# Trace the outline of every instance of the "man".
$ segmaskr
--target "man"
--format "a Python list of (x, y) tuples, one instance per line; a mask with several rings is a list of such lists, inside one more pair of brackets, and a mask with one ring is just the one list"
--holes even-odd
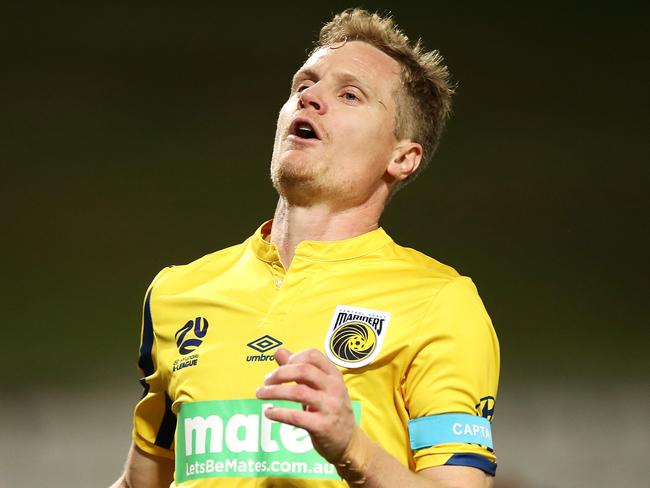
[(342, 12), (322, 29), (318, 46), (294, 77), (291, 92), (279, 115), (271, 165), (272, 182), (280, 195), (274, 217), (244, 243), (209, 255), (185, 266), (166, 268), (154, 280), (145, 298), (140, 362), (145, 393), (135, 410), (134, 440), (123, 476), (113, 486), (140, 488), (168, 486), (209, 487), (289, 486), (311, 487), (362, 486), (369, 487), (490, 487), (496, 466), (490, 428), (499, 371), (498, 343), (490, 321), (471, 281), (433, 259), (396, 244), (377, 224), (390, 195), (421, 170), (436, 148), (449, 108), (452, 91), (440, 56), (413, 46), (391, 21), (358, 9)]

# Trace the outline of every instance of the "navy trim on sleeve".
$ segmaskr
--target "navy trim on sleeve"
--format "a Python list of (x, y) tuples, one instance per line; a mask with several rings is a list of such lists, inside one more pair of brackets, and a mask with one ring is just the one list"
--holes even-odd
[(138, 365), (143, 372), (145, 377), (154, 373), (154, 366), (152, 356), (153, 341), (154, 339), (153, 324), (150, 304), (152, 289), (150, 289), (147, 295), (144, 306), (142, 334)]
[(497, 468), (497, 464), (478, 454), (468, 453), (453, 454), (450, 459), (444, 465), (467, 466), (477, 468), (483, 471), (489, 475), (494, 476)]
[(143, 392), (141, 398), (143, 398), (147, 396), (149, 392), (150, 388), (150, 385), (146, 382), (145, 378), (141, 378), (139, 381), (139, 382), (143, 388)]
[(172, 409), (172, 401), (169, 396), (165, 392), (165, 409), (161, 424), (156, 437), (155, 445), (168, 449), (171, 448), (176, 428), (177, 418)]

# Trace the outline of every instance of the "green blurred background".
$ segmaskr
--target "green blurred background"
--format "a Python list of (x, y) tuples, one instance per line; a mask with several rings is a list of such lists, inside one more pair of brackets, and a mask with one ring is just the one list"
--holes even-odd
[[(136, 360), (143, 293), (153, 276), (165, 265), (186, 263), (209, 252), (241, 241), (274, 212), (276, 196), (267, 176), (277, 113), (288, 93), (290, 77), (303, 61), (322, 23), (344, 8), (356, 5), (393, 14), (406, 33), (441, 51), (459, 85), (453, 115), (438, 153), (425, 174), (394, 199), (381, 222), (397, 242), (420, 250), (474, 278), (492, 317), (503, 349), (500, 400), (516, 415), (534, 407), (546, 411), (555, 401), (543, 391), (574, 392), (575, 410), (596, 408), (616, 391), (612, 414), (632, 396), (645, 407), (648, 378), (648, 159), (647, 148), (648, 108), (647, 13), (620, 2), (601, 8), (594, 4), (423, 2), (339, 2), (218, 5), (214, 2), (170, 3), (148, 2), (74, 5), (53, 2), (43, 5), (3, 5), (0, 9), (0, 49), (2, 56), (0, 147), (3, 229), (3, 369), (1, 406), (16, 413), (27, 396), (36, 410), (57, 404), (56, 396), (127, 397), (115, 404), (125, 418), (138, 395)], [(519, 475), (517, 486), (583, 486), (551, 482), (544, 484), (507, 469), (502, 486)], [(101, 424), (110, 431), (119, 424), (109, 411)], [(121, 463), (126, 447), (106, 451)], [(500, 417), (498, 402), (496, 420), (508, 431), (509, 418)], [(641, 432), (650, 434), (647, 420), (641, 415)], [(528, 446), (529, 439), (513, 436), (511, 440)]]

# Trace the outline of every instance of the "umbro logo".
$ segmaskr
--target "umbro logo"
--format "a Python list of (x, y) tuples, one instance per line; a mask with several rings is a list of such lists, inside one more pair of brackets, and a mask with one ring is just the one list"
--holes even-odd
[(258, 352), (263, 353), (281, 345), (282, 345), (282, 342), (269, 335), (265, 335), (248, 343), (247, 345)]
[(269, 335), (265, 335), (248, 343), (247, 346), (261, 354), (255, 355), (249, 355), (245, 358), (247, 362), (262, 362), (274, 360), (274, 354), (263, 354), (282, 345), (283, 342)]

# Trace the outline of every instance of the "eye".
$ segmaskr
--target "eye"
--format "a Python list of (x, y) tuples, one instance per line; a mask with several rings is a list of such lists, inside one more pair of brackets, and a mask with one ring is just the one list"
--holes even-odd
[(297, 82), (295, 85), (294, 92), (299, 93), (305, 90), (310, 87), (314, 84), (314, 82), (310, 80), (304, 80)]
[(341, 97), (347, 102), (352, 102), (356, 103), (361, 101), (360, 97), (353, 91), (347, 90), (342, 93)]

